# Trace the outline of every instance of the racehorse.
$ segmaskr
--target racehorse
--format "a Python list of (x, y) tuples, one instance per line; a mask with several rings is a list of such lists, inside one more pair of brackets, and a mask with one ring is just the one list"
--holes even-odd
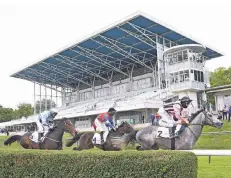
[[(189, 125), (185, 128), (179, 136), (179, 137), (174, 139), (175, 143), (170, 141), (174, 141), (170, 138), (166, 138), (160, 137), (160, 131), (158, 134), (158, 127), (156, 126), (149, 126), (142, 129), (137, 132), (136, 137), (137, 142), (142, 146), (137, 146), (137, 150), (153, 150), (151, 149), (158, 150), (159, 148), (163, 149), (167, 149), (184, 150), (191, 150), (200, 136), (202, 132), (203, 127), (206, 125), (218, 128), (221, 128), (224, 124), (219, 120), (213, 117), (210, 113), (205, 111), (202, 109), (193, 114), (189, 121)], [(171, 144), (174, 143), (174, 145)]]
[(77, 132), (70, 121), (65, 118), (62, 118), (56, 127), (55, 127), (49, 132), (45, 135), (42, 143), (39, 143), (38, 140), (38, 132), (28, 132), (23, 135), (14, 135), (7, 139), (4, 143), (4, 145), (9, 145), (14, 142), (18, 140), (20, 144), (23, 148), (28, 149), (40, 149), (57, 150), (61, 150), (62, 148), (62, 140), (64, 132), (70, 133), (73, 136), (75, 136)]
[(78, 147), (73, 148), (73, 150), (76, 150), (81, 151), (81, 150), (94, 148), (94, 146), (105, 151), (118, 151), (120, 150), (128, 144), (131, 138), (135, 132), (134, 128), (129, 124), (126, 122), (122, 122), (120, 126), (117, 128), (115, 132), (110, 131), (104, 144), (105, 145), (97, 144), (93, 141), (93, 140), (95, 133), (96, 132), (86, 132), (81, 135), (80, 138), (73, 138), (65, 145), (68, 147), (72, 146), (75, 142), (79, 141)]

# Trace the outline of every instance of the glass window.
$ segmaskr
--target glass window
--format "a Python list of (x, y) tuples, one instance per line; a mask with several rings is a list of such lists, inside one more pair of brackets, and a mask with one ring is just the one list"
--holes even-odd
[(173, 63), (176, 63), (177, 61), (177, 54), (174, 54), (173, 57)]
[(184, 75), (183, 71), (181, 71), (179, 72), (180, 78), (180, 82), (183, 82), (184, 80)]
[(201, 75), (201, 82), (204, 82), (204, 75), (202, 71), (200, 77)]
[(178, 73), (174, 73), (174, 82), (177, 83), (178, 83)]
[(178, 62), (182, 62), (183, 59), (182, 52), (178, 52), (177, 56), (178, 54)]
[(198, 76), (197, 78), (198, 74), (198, 73), (195, 69), (194, 72), (194, 77), (195, 81), (198, 81)]
[(185, 75), (184, 77), (185, 81), (189, 81), (189, 70), (186, 70), (184, 71)]
[(183, 53), (183, 59), (185, 60), (189, 59), (188, 58), (187, 50), (184, 50)]

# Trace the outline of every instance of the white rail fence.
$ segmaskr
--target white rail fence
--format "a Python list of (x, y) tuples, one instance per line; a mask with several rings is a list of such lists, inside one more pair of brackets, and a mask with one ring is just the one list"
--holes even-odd
[(211, 161), (211, 156), (231, 156), (231, 150), (181, 150), (179, 151), (193, 152), (195, 155), (200, 156), (208, 156), (209, 158), (209, 164)]

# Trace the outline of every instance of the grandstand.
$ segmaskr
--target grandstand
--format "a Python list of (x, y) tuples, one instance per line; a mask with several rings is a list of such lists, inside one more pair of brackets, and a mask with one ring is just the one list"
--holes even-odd
[[(57, 120), (63, 117), (71, 118), (77, 128), (89, 128), (97, 114), (107, 111), (109, 107), (114, 107), (119, 111), (114, 117), (115, 120), (127, 120), (135, 124), (140, 123), (143, 115), (145, 118), (145, 122), (149, 122), (149, 117), (152, 112), (156, 112), (158, 108), (162, 106), (164, 100), (178, 99), (184, 95), (189, 95), (193, 100), (194, 109), (200, 107), (203, 96), (205, 85), (209, 85), (208, 72), (205, 68), (204, 65), (207, 60), (222, 56), (222, 54), (190, 38), (145, 14), (140, 13), (131, 15), (131, 16), (73, 45), (15, 73), (10, 76), (30, 81), (40, 87), (40, 102), (41, 100), (41, 87), (51, 90), (50, 99), (57, 98), (59, 93), (63, 104), (59, 108), (60, 112), (55, 119)], [(13, 127), (18, 124), (27, 124), (21, 120), (1, 123), (1, 126)], [(34, 122), (36, 115), (27, 119), (28, 124)], [(55, 96), (51, 93), (55, 91)], [(44, 96), (47, 97), (47, 91)]]

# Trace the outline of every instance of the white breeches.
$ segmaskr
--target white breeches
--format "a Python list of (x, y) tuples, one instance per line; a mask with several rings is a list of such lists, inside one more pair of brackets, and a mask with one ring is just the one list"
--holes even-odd
[(38, 129), (37, 128), (38, 133), (44, 133), (44, 135), (48, 132), (50, 128), (53, 128), (53, 124), (48, 124), (50, 125), (46, 124), (43, 124), (38, 121), (36, 121), (36, 122)]
[(107, 137), (107, 136), (109, 133), (109, 131), (107, 127), (105, 122), (100, 122), (96, 117), (95, 122), (96, 127), (97, 125), (97, 130), (101, 131), (100, 132), (104, 131), (103, 138), (105, 142)]
[(161, 118), (159, 121), (159, 125), (163, 127), (174, 127), (172, 126), (176, 125), (176, 123), (171, 116), (172, 115), (170, 115), (165, 111), (163, 107), (162, 107), (158, 110), (158, 114), (162, 117)]

